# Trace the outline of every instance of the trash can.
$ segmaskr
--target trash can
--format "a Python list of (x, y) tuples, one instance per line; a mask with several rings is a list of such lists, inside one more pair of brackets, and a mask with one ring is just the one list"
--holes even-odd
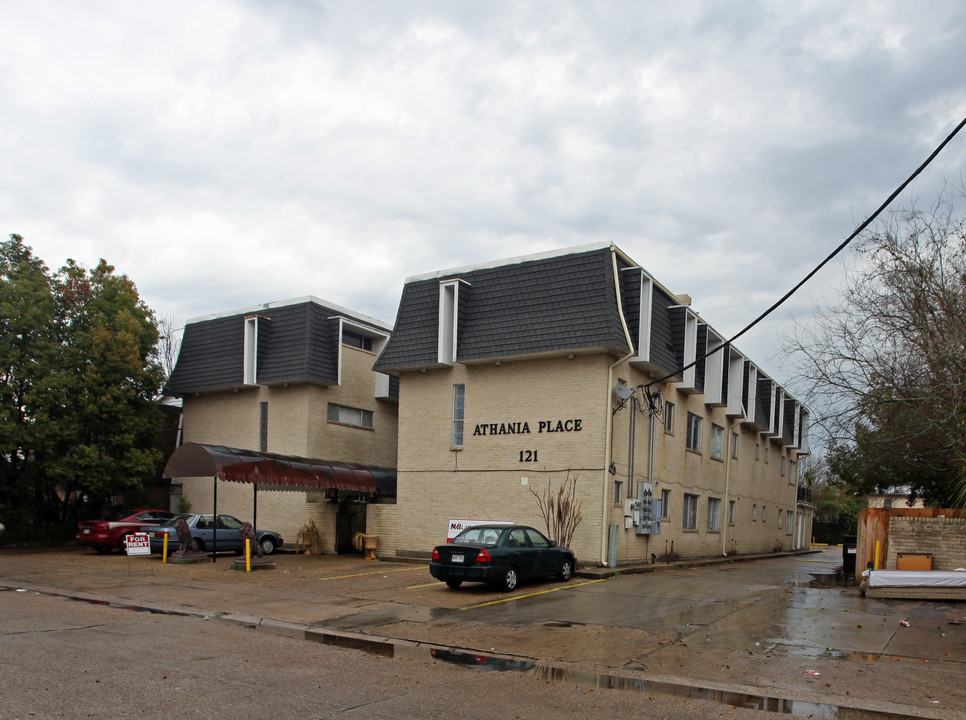
[(849, 575), (854, 575), (856, 571), (857, 535), (842, 536), (843, 556), (843, 573)]

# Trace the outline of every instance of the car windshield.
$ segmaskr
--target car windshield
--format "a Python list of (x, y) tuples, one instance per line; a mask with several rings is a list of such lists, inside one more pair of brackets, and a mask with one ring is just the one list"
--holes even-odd
[(453, 543), (464, 543), (477, 545), (494, 546), (498, 544), (502, 531), (501, 529), (491, 528), (483, 528), (476, 527), (465, 530), (455, 537)]
[(173, 527), (178, 519), (184, 519), (187, 523), (194, 516), (190, 514), (180, 514), (172, 517), (160, 523), (160, 527)]

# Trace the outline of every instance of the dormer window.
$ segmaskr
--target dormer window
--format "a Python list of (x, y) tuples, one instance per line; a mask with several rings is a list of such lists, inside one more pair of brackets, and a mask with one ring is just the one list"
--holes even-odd
[(257, 381), (257, 350), (258, 320), (258, 316), (245, 317), (243, 351), (243, 383), (246, 385), (255, 385)]
[(449, 365), (455, 364), (457, 358), (459, 315), (460, 300), (459, 295), (461, 286), (466, 286), (464, 282), (458, 279), (453, 279), (440, 282), (439, 295), (438, 336), (438, 351), (437, 362)]
[(343, 344), (369, 351), (373, 351), (373, 338), (344, 328), (342, 334), (342, 342)]

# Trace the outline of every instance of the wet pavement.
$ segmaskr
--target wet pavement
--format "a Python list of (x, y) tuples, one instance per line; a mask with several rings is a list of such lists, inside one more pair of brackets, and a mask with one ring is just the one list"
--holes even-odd
[(568, 583), (546, 582), (525, 584), (509, 595), (481, 585), (465, 585), (456, 592), (430, 578), (426, 565), (367, 561), (354, 557), (275, 555), (276, 569), (247, 573), (230, 570), (230, 558), (192, 565), (161, 564), (159, 558), (101, 557), (82, 550), (28, 553), (0, 552), (0, 590), (31, 590), (132, 609), (210, 617), (318, 642), (347, 646), (386, 656), (470, 664), (484, 669), (533, 673), (551, 682), (712, 699), (727, 704), (807, 717), (901, 717), (966, 718), (966, 603), (865, 599), (855, 587), (835, 585), (842, 549), (830, 548), (818, 552), (711, 564), (584, 571)]

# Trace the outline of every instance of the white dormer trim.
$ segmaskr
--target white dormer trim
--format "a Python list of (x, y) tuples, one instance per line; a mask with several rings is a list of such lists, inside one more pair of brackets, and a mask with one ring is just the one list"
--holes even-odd
[(725, 360), (727, 351), (724, 347), (724, 338), (712, 330), (710, 326), (706, 326), (707, 339), (706, 344), (705, 373), (704, 391), (706, 405), (718, 406), (728, 403), (723, 396), (723, 391)]
[(243, 385), (252, 386), (257, 385), (257, 361), (258, 339), (258, 316), (244, 317), (243, 344)]
[(458, 278), (441, 281), (439, 288), (438, 343), (437, 361), (442, 364), (449, 365), (455, 364), (457, 360), (459, 313), (459, 292), (462, 285), (469, 286), (466, 282)]

